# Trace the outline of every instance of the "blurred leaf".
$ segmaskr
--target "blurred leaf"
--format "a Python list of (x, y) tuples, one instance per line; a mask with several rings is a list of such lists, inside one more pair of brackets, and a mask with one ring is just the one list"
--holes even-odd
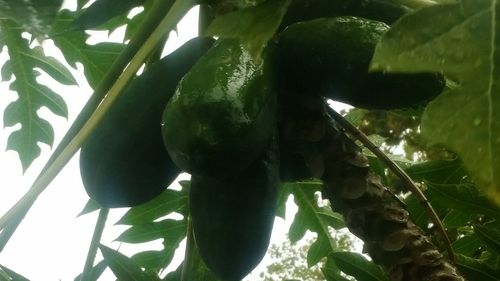
[(442, 221), (445, 227), (448, 228), (457, 228), (461, 227), (465, 225), (472, 220), (475, 216), (474, 214), (467, 213), (454, 210), (450, 210), (452, 211), (448, 212)]
[(457, 255), (457, 267), (462, 274), (469, 280), (494, 281), (499, 281), (498, 276), (500, 276), (500, 272), (497, 270), (495, 270), (478, 260), (461, 255)]
[[(88, 281), (97, 281), (107, 267), (106, 261), (102, 260), (92, 268), (92, 272)], [(76, 281), (80, 281), (81, 277), (82, 274), (80, 274), (73, 280)]]
[(142, 243), (152, 241), (158, 239), (164, 239), (168, 241), (172, 240), (176, 241), (178, 236), (185, 236), (187, 225), (186, 220), (175, 220), (168, 219), (158, 222), (146, 222), (138, 225), (134, 225), (125, 231), (114, 240), (129, 243)]
[(101, 207), (98, 202), (90, 198), (89, 199), (83, 209), (77, 216), (78, 217), (79, 217), (83, 215), (91, 213), (100, 209)]
[(30, 48), (28, 40), (22, 37), (23, 30), (11, 20), (0, 20), (0, 45), (4, 44), (7, 46), (10, 59), (2, 66), (1, 71), (2, 81), (8, 81), (15, 77), (10, 84), (10, 90), (15, 91), (19, 98), (12, 102), (4, 110), (4, 126), (13, 126), (21, 123), (21, 129), (12, 132), (8, 138), (7, 149), (17, 151), (24, 171), (29, 167), (34, 160), (39, 156), (41, 151), (38, 142), (42, 142), (52, 146), (54, 139), (53, 127), (44, 119), (40, 118), (37, 112), (41, 107), (46, 107), (53, 113), (60, 116), (67, 117), (68, 111), (66, 104), (60, 96), (48, 87), (38, 83), (37, 78), (40, 74), (39, 69), (45, 72), (57, 81), (63, 84), (77, 84), (69, 70), (54, 58), (45, 56), (41, 47)]
[(459, 211), (478, 214), (482, 214), (497, 218), (500, 218), (500, 208), (495, 205), (480, 193), (478, 191), (472, 184), (433, 184), (429, 183), (426, 194), (433, 204), (437, 203), (443, 206), (455, 209)]
[(494, 227), (488, 227), (488, 225), (475, 225), (474, 227), (474, 231), (476, 234), (483, 242), (488, 248), (497, 254), (500, 254), (500, 231), (498, 228)]
[(106, 263), (114, 273), (118, 280), (129, 281), (149, 281), (160, 280), (156, 275), (156, 277), (145, 273), (144, 271), (128, 257), (114, 250), (103, 245), (100, 245), (100, 249)]
[(333, 259), (339, 268), (345, 273), (354, 277), (359, 281), (387, 281), (389, 280), (381, 268), (375, 264), (369, 261), (361, 255), (357, 253), (349, 252), (336, 252), (330, 254), (329, 258)]
[(68, 31), (71, 24), (75, 17), (75, 13), (66, 10), (62, 10), (53, 26), (53, 33), (57, 35), (52, 37), (54, 43), (63, 53), (65, 58), (69, 64), (76, 68), (76, 63), (79, 62), (83, 64), (85, 77), (92, 88), (95, 88), (123, 49), (125, 45), (117, 43), (109, 43), (105, 42), (92, 45), (86, 43), (89, 35), (82, 31)]
[[(28, 281), (30, 280), (12, 270), (8, 268), (1, 265), (0, 266), (0, 270), (6, 273), (10, 279), (6, 279), (9, 281)], [(0, 274), (0, 278), (2, 277)]]
[(455, 253), (470, 256), (476, 255), (482, 246), (482, 242), (476, 235), (472, 233), (461, 237), (452, 243), (452, 246), (455, 252)]
[(434, 183), (460, 183), (466, 175), (466, 173), (460, 160), (456, 159), (454, 160), (438, 160), (428, 161), (421, 163), (416, 164), (409, 167), (404, 170), (414, 181), (426, 181)]
[(239, 38), (242, 43), (254, 57), (260, 57), (261, 52), (268, 42), (274, 35), (279, 26), (291, 0), (269, 0), (257, 6), (241, 9), (216, 17), (207, 29), (206, 35), (219, 36), (225, 38)]
[(23, 29), (35, 34), (40, 33), (48, 33), (50, 26), (54, 19), (64, 0), (5, 0), (0, 2), (0, 18), (7, 18), (16, 21)]
[(188, 203), (188, 196), (185, 188), (181, 191), (177, 191), (168, 189), (158, 196), (144, 204), (129, 209), (116, 224), (134, 225), (138, 225), (150, 222), (174, 212), (178, 212), (184, 214), (187, 209)]
[(497, 5), (497, 0), (463, 0), (456, 4), (429, 6), (403, 17), (392, 26), (377, 46), (372, 63), (372, 69), (397, 72), (441, 72), (458, 82), (457, 86), (452, 87), (444, 92), (428, 105), (422, 117), (422, 133), (431, 145), (441, 144), (458, 153), (470, 175), (487, 196), (500, 204), (500, 109), (500, 101), (497, 97), (500, 93), (497, 70), (499, 66), (498, 53), (496, 38), (498, 33), (495, 9)]
[(496, 270), (500, 272), (500, 255), (491, 252), (487, 252), (488, 256), (484, 258), (482, 258), (482, 261), (487, 265)]
[(126, 17), (126, 12), (130, 11), (132, 8), (137, 7), (143, 4), (145, 0), (121, 0), (119, 4), (114, 0), (100, 0), (93, 3), (80, 14), (72, 23), (70, 29), (81, 30), (90, 29), (94, 27), (98, 26), (119, 15), (123, 15), (122, 23)]

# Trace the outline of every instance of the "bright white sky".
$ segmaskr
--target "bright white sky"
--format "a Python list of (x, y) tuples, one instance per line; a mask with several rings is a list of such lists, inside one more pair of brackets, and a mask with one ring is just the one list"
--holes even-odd
[[(81, 211), (88, 198), (84, 190), (79, 173), (78, 154), (68, 164), (37, 201), (0, 256), (0, 264), (9, 267), (33, 281), (61, 280), (66, 281), (72, 280), (82, 271), (97, 215), (95, 213), (76, 218), (77, 214)], [(16, 151), (5, 151), (7, 136), (13, 131), (18, 129), (18, 127), (0, 129), (0, 214), (4, 214), (28, 189), (50, 155), (51, 148), (41, 143), (42, 154), (23, 175)], [(47, 84), (60, 93), (67, 103), (69, 110), (69, 120), (58, 117), (43, 109), (39, 113), (49, 120), (55, 128), (55, 138), (58, 143), (92, 92), (85, 80), (81, 68), (73, 71), (79, 82), (79, 86), (66, 86), (58, 84), (46, 76), (40, 77), (39, 81)], [(111, 211), (103, 237), (102, 242), (128, 255), (138, 251), (137, 246), (112, 242), (126, 227), (112, 225), (124, 214), (125, 209), (115, 209)], [(169, 52), (196, 35), (197, 23), (197, 10), (189, 13), (178, 26), (179, 38), (173, 32), (165, 52)], [(3, 111), (9, 103), (17, 98), (16, 94), (8, 90), (8, 83), (0, 83), (0, 115), (3, 116)], [(273, 243), (279, 243), (285, 239), (285, 234), (290, 222), (284, 223), (281, 219), (277, 219), (272, 239)], [(270, 258), (265, 258), (263, 263), (246, 280), (259, 280), (258, 275), (265, 267), (264, 262)], [(44, 46), (50, 55), (61, 57), (58, 50), (50, 47), (52, 42), (45, 42)], [(113, 274), (108, 270), (99, 280), (115, 280)], [(102, 40), (106, 33), (97, 33), (88, 43)], [(4, 49), (0, 54), (0, 67), (8, 57)], [(123, 30), (113, 34), (111, 38), (119, 41), (123, 34)], [(293, 218), (296, 207), (289, 205), (289, 218)], [(154, 247), (160, 242), (140, 247), (141, 249)], [(175, 269), (182, 259), (180, 256), (171, 268)], [(3, 128), (3, 118), (0, 118), (0, 128)], [(182, 244), (177, 253), (183, 254)], [(71, 7), (71, 3), (67, 3), (67, 7)]]

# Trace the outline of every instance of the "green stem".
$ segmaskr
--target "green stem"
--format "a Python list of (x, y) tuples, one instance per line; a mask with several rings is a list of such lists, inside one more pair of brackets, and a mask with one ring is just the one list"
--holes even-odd
[(359, 141), (382, 161), (402, 182), (414, 195), (427, 212), (431, 220), (437, 228), (445, 242), (446, 247), (449, 257), (448, 257), (452, 264), (456, 264), (455, 254), (451, 245), (451, 241), (439, 217), (426, 197), (405, 171), (401, 168), (372, 142), (369, 139), (366, 135), (348, 121), (341, 115), (331, 108), (327, 106), (328, 114), (350, 134)]
[(98, 217), (94, 231), (89, 248), (82, 275), (81, 276), (80, 281), (90, 281), (92, 276), (93, 266), (97, 252), (101, 239), (103, 233), (109, 210), (108, 208), (101, 208)]
[(59, 155), (55, 156), (53, 161), (39, 176), (35, 181), (30, 189), (9, 211), (0, 218), (0, 229), (5, 228), (11, 218), (14, 218), (18, 214), (25, 212), (31, 207), (37, 198), (76, 152), (100, 121), (126, 85), (128, 81), (132, 78), (141, 66), (143, 62), (148, 55), (158, 44), (166, 33), (174, 28), (176, 24), (188, 10), (196, 4), (195, 0), (177, 0), (170, 9), (167, 14), (158, 25), (134, 56), (125, 70), (119, 77), (113, 85), (97, 110), (92, 114), (88, 120), (64, 148)]
[(203, 36), (210, 23), (211, 23), (214, 17), (212, 8), (209, 5), (203, 4), (199, 6), (199, 13), (198, 32), (199, 36)]

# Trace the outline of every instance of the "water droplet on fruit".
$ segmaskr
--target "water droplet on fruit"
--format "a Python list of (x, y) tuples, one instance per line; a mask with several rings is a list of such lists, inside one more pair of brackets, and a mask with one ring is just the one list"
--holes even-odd
[(480, 118), (478, 117), (476, 117), (473, 122), (473, 123), (475, 126), (479, 126), (481, 123), (482, 122)]

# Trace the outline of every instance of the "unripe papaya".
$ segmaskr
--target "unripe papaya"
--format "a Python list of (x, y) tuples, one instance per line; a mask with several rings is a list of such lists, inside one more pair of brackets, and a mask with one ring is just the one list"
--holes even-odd
[(281, 24), (280, 30), (294, 23), (302, 21), (306, 21), (318, 18), (329, 18), (343, 16), (352, 16), (361, 17), (384, 22), (388, 24), (391, 24), (411, 10), (405, 6), (390, 0), (293, 0), (290, 4)]
[(265, 152), (259, 158), (240, 174), (227, 178), (222, 179), (211, 177), (192, 176), (190, 191), (190, 209), (195, 241), (201, 256), (208, 267), (219, 277), (225, 281), (239, 281), (253, 269), (261, 260), (265, 254), (268, 247), (274, 219), (278, 195), (277, 188), (279, 183), (278, 150), (277, 145), (273, 145), (271, 149)]
[(162, 131), (165, 145), (173, 161), (182, 169), (190, 173), (203, 176), (228, 176), (240, 172), (256, 159), (265, 148), (271, 137), (275, 126), (276, 96), (273, 88), (271, 68), (265, 59), (257, 63), (241, 45), (238, 40), (224, 39), (218, 41), (193, 67), (180, 82), (175, 94), (164, 110)]
[(157, 196), (176, 178), (180, 171), (171, 160), (163, 145), (161, 133), (161, 116), (164, 107), (175, 91), (176, 86), (181, 78), (213, 43), (213, 39), (205, 38), (194, 38), (169, 55), (152, 65), (140, 76), (131, 81), (115, 104), (111, 108), (92, 134), (82, 146), (80, 157), (80, 169), (83, 183), (88, 195), (104, 207), (129, 207), (141, 204)]
[(358, 107), (370, 109), (391, 109), (408, 107), (429, 101), (442, 91), (445, 84), (444, 76), (433, 73), (398, 73), (368, 72), (368, 67), (373, 56), (376, 45), (383, 35), (389, 28), (385, 23), (368, 19), (353, 17), (338, 17), (336, 18), (322, 18), (293, 24), (280, 34), (278, 45), (278, 71), (281, 75), (279, 85), (285, 92), (290, 91), (301, 94), (317, 94)]

